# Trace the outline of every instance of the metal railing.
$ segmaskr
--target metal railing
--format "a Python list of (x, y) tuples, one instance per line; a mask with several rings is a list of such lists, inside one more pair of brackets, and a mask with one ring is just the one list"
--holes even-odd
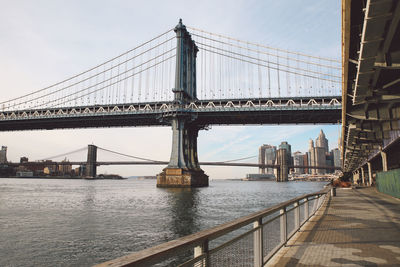
[(304, 195), (261, 211), (209, 229), (165, 243), (128, 255), (97, 265), (98, 267), (125, 266), (177, 266), (184, 267), (191, 266), (195, 267), (224, 266), (263, 266), (280, 248), (284, 246), (287, 242), (300, 228), (305, 223), (310, 219), (321, 206), (325, 199), (329, 199), (329, 187), (324, 190), (314, 193)]

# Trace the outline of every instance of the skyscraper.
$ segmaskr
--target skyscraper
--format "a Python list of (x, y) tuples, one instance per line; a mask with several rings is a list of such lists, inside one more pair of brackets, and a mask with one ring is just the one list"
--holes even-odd
[[(275, 164), (276, 156), (276, 147), (274, 146), (269, 146), (265, 148), (265, 164), (270, 165), (271, 165)], [(269, 174), (274, 174), (274, 168), (266, 168), (266, 173)]]
[(322, 129), (321, 129), (320, 133), (316, 140), (315, 145), (315, 147), (321, 147), (325, 148), (325, 153), (329, 153), (328, 139), (326, 138), (324, 133)]
[[(315, 147), (314, 150), (314, 159), (315, 165), (313, 166), (326, 166), (326, 155), (325, 148), (323, 147)], [(315, 172), (317, 174), (324, 174), (327, 172), (323, 169), (316, 169)]]
[(333, 165), (336, 167), (341, 167), (342, 163), (341, 165), (340, 152), (341, 151), (337, 148), (336, 148), (331, 151), (333, 159)]
[(284, 141), (279, 145), (279, 149), (286, 149), (287, 157), (287, 165), (292, 165), (293, 161), (292, 158), (291, 145), (287, 143), (289, 142)]
[[(293, 161), (295, 166), (304, 165), (304, 155), (299, 151), (297, 151), (293, 153)], [(304, 172), (304, 168), (295, 168), (295, 173), (299, 174), (303, 174)]]
[[(259, 164), (260, 164), (264, 165), (265, 163), (265, 145), (263, 145), (259, 147), (259, 153), (258, 160)], [(259, 169), (259, 174), (265, 174), (265, 168), (261, 167)]]
[(4, 164), (7, 163), (7, 148), (6, 146), (2, 146), (0, 152), (0, 164)]
[[(263, 144), (265, 145), (260, 146), (259, 151), (259, 164), (268, 164), (266, 165), (272, 164), (270, 165), (275, 164), (276, 154), (276, 147), (271, 145)], [(259, 173), (262, 174), (268, 173), (269, 174), (273, 174), (274, 172), (273, 168), (259, 168)]]
[[(314, 167), (322, 166), (326, 166), (326, 154), (329, 153), (328, 146), (328, 142), (322, 129), (321, 129), (320, 133), (315, 142), (315, 148), (313, 142), (311, 138), (309, 142), (310, 162), (310, 166), (316, 166)], [(325, 170), (321, 169), (312, 169), (311, 172), (313, 174), (326, 174)]]

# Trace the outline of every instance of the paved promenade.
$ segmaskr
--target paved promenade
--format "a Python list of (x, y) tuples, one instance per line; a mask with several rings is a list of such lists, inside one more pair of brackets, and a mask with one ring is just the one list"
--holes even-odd
[(363, 188), (361, 189), (337, 189), (337, 196), (326, 202), (308, 224), (303, 227), (300, 232), (295, 235), (285, 248), (281, 249), (274, 257), (267, 266), (400, 266), (400, 200), (387, 196), (376, 191), (372, 188)]

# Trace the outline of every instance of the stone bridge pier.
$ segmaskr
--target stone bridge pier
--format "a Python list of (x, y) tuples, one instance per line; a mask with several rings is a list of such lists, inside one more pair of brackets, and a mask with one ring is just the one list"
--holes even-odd
[(288, 161), (287, 150), (285, 149), (278, 149), (277, 152), (276, 156), (277, 160), (277, 165), (278, 163), (279, 167), (277, 170), (276, 181), (279, 182), (284, 182), (288, 181), (288, 174), (289, 170), (288, 165)]
[(93, 145), (88, 145), (87, 163), (86, 164), (85, 176), (89, 178), (95, 178), (97, 174), (97, 146)]
[(170, 161), (167, 167), (157, 177), (157, 187), (201, 187), (208, 186), (208, 177), (200, 167), (197, 154), (197, 138), (200, 127), (185, 116), (176, 116), (171, 120), (172, 124), (173, 137), (172, 138), (172, 148)]

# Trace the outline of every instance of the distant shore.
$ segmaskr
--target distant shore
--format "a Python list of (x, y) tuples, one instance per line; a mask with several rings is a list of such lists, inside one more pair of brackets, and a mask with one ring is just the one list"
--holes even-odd
[(41, 176), (23, 177), (19, 177), (13, 176), (15, 177), (0, 177), (0, 179), (4, 178), (9, 179), (54, 179), (58, 180), (56, 179), (62, 180), (60, 179), (75, 180), (81, 179), (88, 180), (118, 180), (129, 179), (124, 177), (116, 178), (96, 177), (96, 178), (78, 177), (73, 177), (55, 176), (49, 176), (51, 177)]

